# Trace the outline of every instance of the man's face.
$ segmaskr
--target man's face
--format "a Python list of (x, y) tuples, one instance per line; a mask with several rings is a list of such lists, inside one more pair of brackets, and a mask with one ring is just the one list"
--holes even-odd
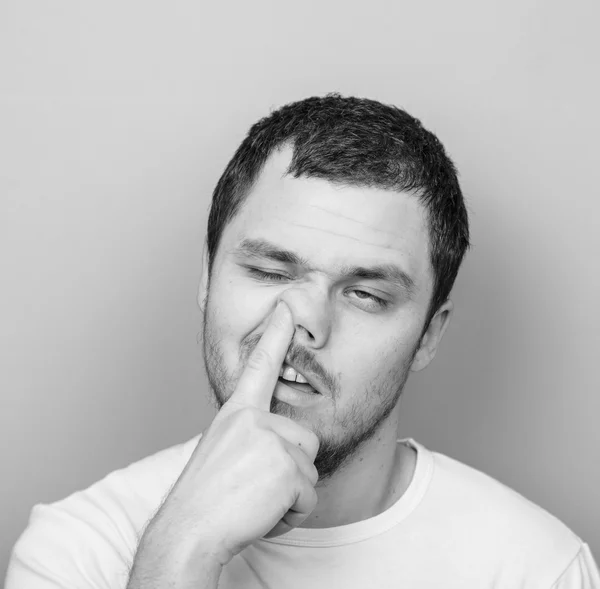
[[(284, 174), (292, 156), (290, 147), (272, 154), (238, 215), (225, 227), (207, 289), (200, 288), (199, 303), (206, 304), (204, 322), (204, 357), (209, 381), (219, 409), (232, 394), (251, 352), (257, 344), (279, 297), (286, 301), (291, 310), (296, 329), (287, 355), (302, 373), (315, 379), (322, 392), (303, 403), (285, 402), (273, 397), (270, 412), (291, 418), (316, 433), (321, 443), (315, 463), (322, 484), (381, 426), (395, 407), (418, 349), (433, 283), (429, 262), (429, 243), (424, 210), (415, 196), (380, 189), (337, 186), (321, 179), (294, 178)], [(384, 264), (396, 266), (413, 279), (414, 291), (392, 282), (339, 275), (341, 266), (371, 267)], [(306, 266), (253, 257), (237, 251), (243, 240), (265, 240), (282, 250), (292, 251), (306, 261)], [(411, 368), (420, 371), (431, 359), (425, 354)], [(255, 270), (282, 275), (283, 279), (261, 277)], [(207, 280), (205, 259), (204, 286)]]

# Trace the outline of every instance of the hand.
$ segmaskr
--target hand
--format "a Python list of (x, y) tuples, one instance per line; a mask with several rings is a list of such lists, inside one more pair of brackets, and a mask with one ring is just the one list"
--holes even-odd
[(182, 536), (195, 538), (204, 551), (209, 546), (222, 566), (258, 538), (278, 536), (301, 524), (310, 515), (317, 503), (316, 485), (318, 477), (314, 462), (319, 445), (318, 436), (288, 418), (270, 413), (270, 405), (281, 367), (294, 334), (292, 315), (286, 304), (281, 302), (274, 312), (259, 342), (250, 356), (233, 394), (223, 406), (199, 442), (185, 468), (165, 503), (163, 516), (174, 522)]

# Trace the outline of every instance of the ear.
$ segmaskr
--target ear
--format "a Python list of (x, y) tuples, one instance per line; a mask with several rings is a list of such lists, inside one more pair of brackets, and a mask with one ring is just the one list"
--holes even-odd
[(417, 352), (410, 368), (411, 371), (417, 372), (425, 368), (434, 358), (439, 344), (450, 321), (454, 307), (452, 302), (448, 299), (438, 310), (432, 319), (426, 332), (422, 337), (419, 349)]
[(202, 267), (200, 284), (199, 286), (197, 302), (200, 309), (203, 313), (205, 312), (206, 302), (207, 297), (208, 293), (209, 282), (208, 265), (208, 250), (206, 240), (204, 243), (202, 258)]

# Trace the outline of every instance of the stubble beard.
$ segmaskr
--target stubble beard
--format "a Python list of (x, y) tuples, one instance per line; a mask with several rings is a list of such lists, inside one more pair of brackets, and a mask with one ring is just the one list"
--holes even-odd
[[(337, 423), (329, 424), (328, 430), (332, 431), (336, 429), (346, 433), (342, 438), (325, 434), (320, 427), (315, 427), (314, 432), (321, 442), (314, 463), (319, 475), (318, 487), (323, 485), (347, 465), (360, 448), (381, 429), (399, 401), (409, 374), (409, 370), (418, 349), (418, 344), (413, 350), (409, 359), (400, 369), (396, 367), (389, 371), (384, 380), (379, 382), (371, 388), (367, 387), (365, 394), (346, 410)], [(228, 371), (218, 337), (214, 330), (210, 305), (206, 303), (203, 321), (203, 357), (210, 390), (209, 400), (218, 412), (232, 394), (241, 373), (233, 374)], [(270, 411), (272, 413), (293, 419), (300, 415), (295, 408), (272, 397)], [(369, 414), (365, 418), (365, 408), (361, 400), (372, 398), (376, 395), (382, 402), (372, 406)], [(240, 357), (241, 370), (245, 364)]]

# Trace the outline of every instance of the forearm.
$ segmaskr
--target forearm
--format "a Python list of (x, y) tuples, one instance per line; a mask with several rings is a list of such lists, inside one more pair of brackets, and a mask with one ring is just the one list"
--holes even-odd
[(211, 563), (196, 563), (193, 573), (186, 571), (181, 567), (159, 569), (155, 563), (138, 562), (136, 558), (126, 589), (217, 589), (222, 567), (215, 566)]
[(157, 522), (153, 522), (146, 531), (141, 540), (132, 566), (127, 589), (217, 589), (219, 580), (222, 570), (222, 564), (209, 550), (183, 542), (178, 538), (173, 538), (166, 529)]

